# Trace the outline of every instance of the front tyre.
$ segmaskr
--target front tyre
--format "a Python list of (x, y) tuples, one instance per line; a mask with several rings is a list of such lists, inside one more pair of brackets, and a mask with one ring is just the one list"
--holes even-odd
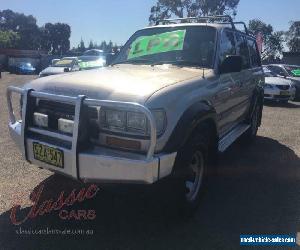
[(185, 179), (184, 177), (185, 191), (185, 198), (186, 202), (191, 203), (197, 201), (203, 182), (205, 170), (205, 158), (203, 152), (200, 150), (196, 150), (193, 154), (191, 158), (191, 161), (187, 169), (187, 173)]
[(262, 104), (258, 103), (255, 107), (249, 123), (250, 127), (245, 133), (244, 136), (244, 141), (246, 142), (250, 142), (254, 140), (256, 138), (262, 115)]
[(210, 156), (210, 152), (213, 152), (213, 147), (212, 142), (215, 140), (210, 140), (209, 131), (200, 130), (197, 134), (194, 134), (190, 140), (186, 144), (178, 153), (175, 166), (175, 170), (173, 174), (173, 182), (175, 186), (172, 191), (176, 190), (177, 201), (180, 209), (184, 216), (189, 216), (193, 215), (197, 208), (206, 189), (207, 183), (207, 179), (210, 161), (209, 160)]

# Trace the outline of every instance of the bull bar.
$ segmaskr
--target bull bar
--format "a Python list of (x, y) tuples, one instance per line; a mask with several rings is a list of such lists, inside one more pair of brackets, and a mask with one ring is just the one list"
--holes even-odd
[[(25, 89), (11, 86), (7, 88), (7, 100), (9, 115), (9, 128), (11, 136), (18, 145), (25, 160), (29, 162), (51, 171), (60, 173), (85, 182), (114, 182), (118, 183), (122, 182), (151, 184), (171, 173), (176, 157), (176, 153), (166, 154), (154, 154), (156, 143), (156, 125), (155, 120), (150, 110), (146, 107), (138, 103), (104, 100), (90, 99), (85, 96), (81, 95), (75, 97), (71, 96), (58, 95), (40, 92), (30, 89)], [(127, 109), (145, 114), (150, 126), (150, 140), (149, 147), (145, 156), (139, 153), (127, 152), (122, 152), (121, 150), (111, 149), (105, 147), (95, 146), (93, 150), (87, 151), (79, 152), (78, 147), (78, 140), (80, 119), (80, 115), (83, 105)], [(74, 105), (75, 109), (73, 135), (71, 136), (45, 130), (39, 128), (31, 127), (27, 124), (28, 118), (28, 113), (30, 102), (28, 101), (30, 97), (62, 103)], [(33, 156), (32, 147), (33, 142), (40, 142), (27, 136), (28, 131), (56, 139), (61, 139), (71, 143), (71, 149), (60, 148), (64, 151), (65, 157), (65, 169), (58, 169), (52, 166), (36, 160)], [(22, 96), (22, 114), (21, 121), (17, 121), (14, 112), (12, 102), (12, 93), (16, 93)], [(46, 145), (53, 146), (50, 144), (40, 141)]]

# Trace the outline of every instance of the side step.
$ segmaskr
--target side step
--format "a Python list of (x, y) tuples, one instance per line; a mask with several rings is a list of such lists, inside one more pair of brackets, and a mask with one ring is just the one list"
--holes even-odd
[(223, 152), (234, 142), (245, 132), (250, 128), (250, 125), (246, 124), (241, 124), (237, 126), (227, 134), (219, 141), (218, 150), (221, 152)]

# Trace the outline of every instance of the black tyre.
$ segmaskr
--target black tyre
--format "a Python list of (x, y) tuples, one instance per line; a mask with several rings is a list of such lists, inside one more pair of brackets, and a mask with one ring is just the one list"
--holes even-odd
[(253, 141), (256, 137), (257, 135), (258, 129), (260, 125), (262, 114), (262, 105), (264, 105), (260, 102), (259, 101), (255, 107), (249, 122), (250, 127), (245, 133), (243, 137), (244, 142), (249, 142)]
[(186, 144), (178, 153), (177, 159), (176, 159), (174, 175), (172, 180), (173, 184), (173, 193), (175, 189), (178, 200), (178, 204), (181, 211), (185, 216), (191, 216), (196, 210), (207, 187), (207, 180), (209, 169), (208, 165), (213, 165), (210, 160), (211, 156), (215, 153), (213, 143), (215, 142), (213, 133), (211, 133), (203, 128), (196, 132)]

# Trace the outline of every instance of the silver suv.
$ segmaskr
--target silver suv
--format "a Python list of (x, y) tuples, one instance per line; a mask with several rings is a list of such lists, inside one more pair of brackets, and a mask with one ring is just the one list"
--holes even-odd
[[(187, 211), (195, 209), (204, 186), (204, 180), (218, 151), (223, 152), (238, 138), (242, 135), (248, 140), (254, 139), (261, 121), (264, 91), (264, 76), (255, 38), (248, 34), (247, 29), (243, 32), (237, 30), (229, 16), (165, 20), (152, 27), (148, 27), (138, 31), (129, 39), (112, 65), (103, 69), (72, 73), (41, 78), (26, 84), (23, 88), (9, 87), (7, 93), (10, 116), (9, 127), (11, 135), (18, 145), (27, 161), (40, 167), (84, 182), (117, 183), (133, 183), (152, 184), (166, 177), (170, 177), (178, 189), (178, 193)], [(12, 96), (13, 91), (21, 95), (22, 117), (19, 121), (13, 113)], [(215, 19), (222, 19), (217, 24)]]

